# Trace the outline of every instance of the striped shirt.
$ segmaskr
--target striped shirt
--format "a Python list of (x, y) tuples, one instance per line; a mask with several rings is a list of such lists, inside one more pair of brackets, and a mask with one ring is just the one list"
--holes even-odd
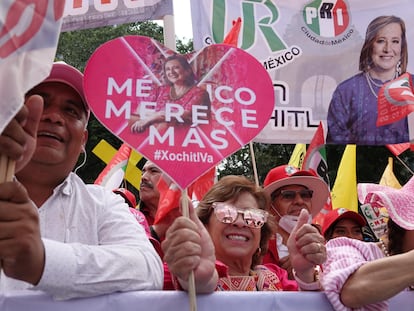
[(326, 244), (327, 254), (327, 260), (323, 267), (323, 276), (321, 281), (325, 291), (325, 294), (335, 310), (339, 311), (346, 310), (362, 310), (366, 311), (381, 310), (388, 310), (388, 302), (384, 301), (367, 305), (361, 308), (353, 309), (345, 306), (341, 301), (340, 296), (343, 285), (347, 280), (359, 267), (368, 262), (385, 257), (380, 248), (374, 242), (364, 242), (359, 240), (341, 237), (332, 239)]

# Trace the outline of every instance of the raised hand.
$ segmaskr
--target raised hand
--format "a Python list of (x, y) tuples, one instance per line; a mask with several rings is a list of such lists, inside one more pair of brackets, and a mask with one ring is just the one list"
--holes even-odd
[(188, 281), (191, 271), (194, 271), (194, 275), (196, 286), (196, 291), (200, 293), (212, 292), (216, 288), (218, 276), (215, 267), (215, 252), (213, 243), (208, 232), (197, 216), (193, 207), (190, 202), (189, 211), (189, 217), (182, 216), (177, 218), (166, 232), (166, 236), (161, 246), (164, 253), (164, 260), (168, 265), (170, 272), (177, 277), (181, 285), (184, 289), (188, 289)]
[(25, 104), (6, 127), (0, 136), (0, 154), (6, 156), (12, 160), (18, 161), (16, 167), (16, 171), (25, 166), (32, 156), (36, 146), (37, 130), (43, 107), (43, 99), (38, 95), (32, 95), (27, 99)]
[(314, 282), (314, 270), (315, 266), (324, 263), (326, 259), (326, 251), (324, 238), (315, 227), (307, 223), (309, 215), (309, 213), (306, 209), (302, 209), (297, 224), (291, 233), (287, 242), (287, 246), (289, 250), (290, 258), (292, 267), (295, 271), (298, 277), (305, 282)]
[(42, 276), (45, 261), (44, 246), (41, 239), (39, 221), (37, 208), (31, 201), (25, 188), (17, 181), (0, 183), (0, 254), (1, 266), (5, 274), (10, 277), (36, 285)]

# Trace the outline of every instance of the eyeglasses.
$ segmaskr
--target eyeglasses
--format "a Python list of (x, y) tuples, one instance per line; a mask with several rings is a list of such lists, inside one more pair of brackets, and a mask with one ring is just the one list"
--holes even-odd
[(235, 222), (239, 214), (243, 214), (242, 215), (245, 225), (251, 228), (260, 228), (266, 223), (268, 216), (268, 212), (263, 210), (254, 208), (244, 209), (238, 209), (234, 206), (230, 204), (223, 202), (216, 202), (212, 204), (212, 208), (214, 209), (214, 213), (217, 219), (221, 222), (226, 224), (230, 224)]
[(296, 191), (294, 190), (281, 190), (279, 195), (280, 195), (282, 199), (291, 201), (295, 199), (298, 193), (303, 200), (310, 200), (313, 196), (313, 190), (307, 189), (303, 189), (301, 190)]

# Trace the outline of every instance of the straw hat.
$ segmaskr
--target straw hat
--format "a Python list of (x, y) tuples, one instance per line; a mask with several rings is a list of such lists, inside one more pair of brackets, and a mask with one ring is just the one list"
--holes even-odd
[(414, 176), (400, 189), (396, 189), (388, 186), (377, 185), (379, 184), (361, 183), (358, 184), (358, 193), (359, 201), (363, 204), (369, 203), (373, 206), (379, 207), (385, 207), (387, 210), (390, 218), (401, 227), (407, 230), (414, 230)]

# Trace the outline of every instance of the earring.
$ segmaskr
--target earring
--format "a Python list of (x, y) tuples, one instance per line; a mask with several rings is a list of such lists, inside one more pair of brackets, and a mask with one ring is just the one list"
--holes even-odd
[(401, 74), (401, 61), (398, 61), (397, 65), (396, 66), (396, 77), (400, 76)]
[(261, 248), (260, 246), (257, 250), (257, 256), (259, 257), (261, 254)]

